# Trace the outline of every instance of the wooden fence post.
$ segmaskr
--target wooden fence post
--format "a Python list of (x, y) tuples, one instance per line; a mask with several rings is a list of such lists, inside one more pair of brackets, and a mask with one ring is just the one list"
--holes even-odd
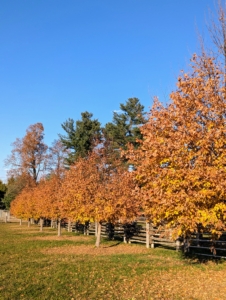
[[(149, 234), (150, 241), (149, 242), (150, 245), (153, 250), (154, 248), (154, 243), (153, 239), (154, 231), (153, 224), (152, 227), (152, 234), (151, 235)], [(150, 230), (150, 223), (149, 225), (149, 232)]]

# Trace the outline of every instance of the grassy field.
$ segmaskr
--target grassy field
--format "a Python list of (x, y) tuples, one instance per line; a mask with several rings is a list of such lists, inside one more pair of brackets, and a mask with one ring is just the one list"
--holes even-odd
[(92, 299), (126, 299), (130, 300), (147, 299), (226, 299), (226, 263), (212, 262), (201, 263), (195, 260), (185, 259), (177, 252), (160, 248), (152, 249), (146, 249), (144, 245), (128, 245), (115, 241), (104, 241), (99, 249), (94, 247), (94, 236), (77, 236), (73, 233), (63, 232), (62, 237), (57, 237), (55, 229), (45, 228), (43, 233), (39, 232), (39, 228), (34, 225), (29, 228), (25, 225), (0, 223), (0, 300), (41, 299), (67, 300)]

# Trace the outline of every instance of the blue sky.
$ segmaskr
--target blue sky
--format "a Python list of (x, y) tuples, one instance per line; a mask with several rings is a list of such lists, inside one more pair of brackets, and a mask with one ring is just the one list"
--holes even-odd
[(45, 142), (49, 145), (62, 133), (61, 124), (69, 118), (76, 120), (80, 119), (81, 112), (90, 111), (103, 125), (112, 120), (113, 110), (119, 110), (119, 103), (124, 103), (129, 97), (138, 97), (147, 110), (152, 104), (153, 96), (157, 95), (162, 102), (167, 102), (171, 91), (176, 89), (176, 81), (181, 69), (188, 69), (189, 60), (194, 52), (199, 52), (199, 44), (197, 36), (198, 29), (208, 43), (208, 34), (206, 28), (206, 21), (208, 17), (208, 8), (214, 9), (215, 1), (211, 0), (64, 0), (1, 0), (0, 21), (0, 137), (1, 142), (0, 153), (0, 180), (6, 180), (4, 160), (12, 151), (11, 143), (18, 137), (23, 138), (29, 125), (39, 122), (43, 123), (45, 130)]

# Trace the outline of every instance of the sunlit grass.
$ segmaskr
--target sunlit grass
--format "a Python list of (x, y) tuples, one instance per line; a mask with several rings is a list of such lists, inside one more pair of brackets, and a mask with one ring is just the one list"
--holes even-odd
[(95, 240), (93, 236), (80, 236), (76, 237), (74, 233), (63, 231), (62, 238), (56, 238), (57, 231), (46, 227), (42, 233), (36, 225), (29, 228), (25, 225), (0, 223), (0, 299), (16, 300), (21, 299), (77, 299), (188, 299), (225, 299), (226, 285), (224, 278), (226, 267), (225, 263), (220, 264), (212, 263), (200, 264), (189, 260), (183, 259), (181, 254), (175, 251), (160, 248), (152, 249), (146, 249), (144, 245), (125, 245), (117, 241), (102, 241), (101, 249), (94, 249)]

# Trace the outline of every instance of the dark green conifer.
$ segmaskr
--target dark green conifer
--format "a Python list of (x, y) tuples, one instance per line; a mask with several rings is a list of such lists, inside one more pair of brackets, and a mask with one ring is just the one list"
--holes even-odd
[(59, 135), (61, 141), (65, 148), (71, 150), (66, 162), (70, 165), (80, 157), (85, 157), (97, 144), (101, 138), (101, 131), (100, 122), (96, 119), (92, 120), (93, 114), (86, 111), (86, 112), (81, 113), (82, 119), (75, 122), (73, 119), (69, 119), (60, 126), (66, 131), (66, 135)]
[(136, 148), (139, 145), (137, 140), (142, 139), (142, 135), (140, 131), (140, 126), (146, 123), (145, 113), (144, 110), (144, 106), (140, 102), (138, 98), (129, 98), (125, 104), (120, 104), (120, 112), (114, 112), (113, 117), (113, 121), (106, 124), (104, 132), (105, 139), (109, 145), (110, 142), (114, 149), (126, 149), (128, 143), (133, 144)]

